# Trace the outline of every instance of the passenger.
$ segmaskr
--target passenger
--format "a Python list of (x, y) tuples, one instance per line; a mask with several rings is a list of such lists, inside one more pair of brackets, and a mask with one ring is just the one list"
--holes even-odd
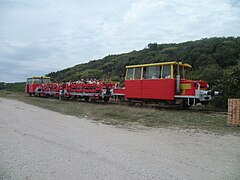
[(93, 84), (96, 84), (97, 80), (95, 77), (93, 81), (92, 80)]
[(96, 79), (96, 84), (99, 85), (101, 83), (97, 80)]
[(89, 78), (86, 79), (86, 84), (89, 84)]
[(119, 83), (116, 83), (115, 85), (115, 89), (118, 89), (119, 87)]
[(93, 84), (93, 80), (91, 78), (88, 82), (88, 84)]
[(157, 77), (155, 73), (154, 73), (152, 77), (150, 78), (153, 79), (157, 79)]

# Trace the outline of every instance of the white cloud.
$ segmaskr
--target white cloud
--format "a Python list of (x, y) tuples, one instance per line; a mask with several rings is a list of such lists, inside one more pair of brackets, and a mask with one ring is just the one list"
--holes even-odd
[[(148, 0), (142, 0), (140, 1), (133, 1), (130, 10), (126, 12), (123, 18), (125, 23), (131, 30), (130, 35), (134, 31), (139, 35), (141, 31), (145, 36), (149, 36), (153, 41), (162, 42), (177, 42), (205, 37), (218, 36), (239, 35), (240, 24), (236, 22), (240, 22), (240, 11), (239, 6), (235, 7), (229, 1), (225, 0), (212, 0), (204, 1), (200, 0), (196, 1), (174, 0), (164, 0), (160, 1)], [(226, 27), (230, 26), (235, 27), (236, 31), (235, 32), (233, 27), (232, 30), (226, 31)], [(143, 28), (145, 31), (144, 33)]]
[(224, 0), (197, 0), (193, 1), (179, 0), (124, 0), (120, 1), (116, 0), (109, 1), (105, 0), (100, 1), (74, 0), (55, 0), (51, 1), (47, 0), (1, 0), (0, 5), (0, 81), (23, 81), (27, 76), (43, 74), (61, 69), (94, 59), (101, 58), (109, 54), (113, 54), (130, 51), (137, 49), (141, 49), (149, 43), (154, 42), (160, 43), (179, 42), (215, 36), (240, 36), (240, 4), (238, 1)]

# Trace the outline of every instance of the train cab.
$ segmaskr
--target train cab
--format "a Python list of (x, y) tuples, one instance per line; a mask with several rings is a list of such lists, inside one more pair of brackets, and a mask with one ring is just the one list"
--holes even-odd
[(52, 82), (50, 81), (50, 77), (40, 76), (32, 76), (34, 77), (27, 78), (26, 85), (26, 90), (25, 88), (26, 93), (30, 95), (30, 96), (35, 94), (35, 90), (38, 89), (36, 88), (42, 85), (43, 84)]
[(162, 63), (146, 64), (138, 65), (126, 66), (125, 87), (125, 97), (128, 102), (142, 102), (149, 103), (147, 102), (162, 103), (170, 103), (171, 105), (190, 106), (199, 102), (205, 103), (212, 99), (211, 93), (208, 89), (208, 85), (207, 82), (199, 80), (197, 81), (192, 80), (191, 75), (191, 70), (192, 66), (188, 64), (180, 62), (164, 62)]

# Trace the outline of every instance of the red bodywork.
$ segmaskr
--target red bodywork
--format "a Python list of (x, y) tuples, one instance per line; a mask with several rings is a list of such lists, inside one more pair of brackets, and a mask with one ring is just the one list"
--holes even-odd
[(189, 84), (190, 86), (191, 87), (182, 88), (181, 91), (181, 95), (190, 96), (195, 96), (195, 90), (199, 89), (198, 88), (198, 85), (200, 85), (200, 90), (204, 90), (207, 91), (208, 89), (208, 83), (204, 81), (198, 80), (182, 80), (181, 83), (182, 87), (184, 87), (184, 85)]
[(26, 93), (30, 94), (34, 94), (35, 91), (37, 87), (41, 86), (43, 84), (26, 84)]
[(88, 84), (83, 83), (69, 82), (70, 83), (65, 83), (61, 84), (57, 83), (52, 83), (32, 84), (27, 84), (26, 87), (26, 92), (31, 95), (32, 93), (36, 96), (40, 96), (47, 97), (45, 96), (62, 97), (68, 98), (73, 97), (77, 97), (90, 99), (94, 100), (98, 100), (109, 98), (111, 94), (111, 91), (114, 87), (115, 83), (107, 82), (99, 82)]
[[(89, 84), (68, 83), (61, 84), (55, 83), (26, 84), (26, 92), (31, 95), (32, 94), (39, 96), (68, 97), (76, 96), (77, 97), (88, 97), (91, 99), (101, 99), (103, 98), (102, 94), (114, 95), (119, 96), (123, 96), (127, 99), (148, 100), (174, 101), (177, 94), (178, 98), (195, 96), (198, 89), (208, 91), (207, 82), (203, 81), (185, 80), (180, 80), (181, 89), (181, 93), (179, 94), (176, 93), (176, 79), (174, 78), (164, 79), (153, 79), (131, 80), (125, 80), (125, 88), (115, 87), (115, 83), (107, 82), (109, 83), (104, 82), (100, 83), (100, 82)], [(108, 93), (105, 91), (109, 91)]]
[(176, 89), (175, 80), (173, 79), (148, 79), (146, 80), (126, 80), (125, 83), (125, 97), (127, 98), (146, 99), (153, 99), (170, 100), (174, 100), (175, 90)]
[[(173, 100), (175, 99), (175, 95), (177, 95), (176, 90), (176, 80), (175, 78), (173, 79), (156, 79), (136, 80), (126, 80), (125, 83), (125, 97), (128, 99), (143, 99), (162, 100)], [(181, 80), (181, 92), (180, 96), (195, 96), (195, 90), (199, 89), (198, 88), (199, 83), (200, 85), (200, 89), (203, 90), (207, 90), (207, 82), (203, 81), (183, 80)]]
[[(109, 80), (102, 81), (100, 82), (95, 79), (94, 81), (90, 80), (83, 80), (75, 82), (61, 83), (62, 84), (54, 83), (50, 83), (50, 78), (42, 76), (34, 76), (27, 79), (26, 92), (30, 95), (49, 97), (48, 96), (63, 98), (83, 98), (88, 101), (89, 99), (93, 101), (98, 100), (103, 100), (107, 102), (111, 96), (115, 99), (123, 99), (123, 96), (128, 102), (128, 104), (141, 103), (169, 104), (174, 105), (190, 106), (199, 103), (205, 104), (211, 100), (215, 91), (208, 90), (208, 86), (207, 82), (199, 80), (191, 80), (191, 65), (185, 63), (173, 61), (175, 62), (164, 62), (160, 63), (126, 66), (125, 87), (121, 88), (119, 83), (113, 83)], [(216, 92), (217, 95), (220, 92)]]

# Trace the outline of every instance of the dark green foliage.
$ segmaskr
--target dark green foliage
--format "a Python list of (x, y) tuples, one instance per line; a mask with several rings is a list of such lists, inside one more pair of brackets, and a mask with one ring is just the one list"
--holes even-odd
[(4, 82), (0, 82), (0, 90), (4, 90), (6, 85)]
[(24, 92), (25, 90), (26, 83), (25, 82), (21, 82), (9, 83), (0, 82), (0, 90), (3, 90), (17, 92)]
[(50, 73), (46, 75), (51, 77), (52, 81), (67, 81), (72, 80), (74, 81), (83, 78), (96, 78), (100, 79), (107, 78), (112, 78), (115, 80), (120, 80), (124, 77), (126, 65), (172, 61), (180, 61), (191, 64), (193, 67), (193, 77), (196, 79), (200, 79), (208, 81), (211, 87), (211, 88), (223, 91), (222, 97), (215, 99), (215, 105), (218, 106), (226, 107), (227, 97), (240, 97), (239, 91), (240, 81), (239, 83), (240, 65), (240, 37), (224, 37), (222, 38), (215, 38), (203, 39), (195, 41), (190, 41), (178, 44), (174, 43), (170, 44), (164, 44), (150, 43), (147, 48), (139, 51), (134, 51), (118, 55), (110, 55), (98, 60), (94, 60), (84, 64), (77, 65), (71, 68), (63, 69), (65, 70)]

